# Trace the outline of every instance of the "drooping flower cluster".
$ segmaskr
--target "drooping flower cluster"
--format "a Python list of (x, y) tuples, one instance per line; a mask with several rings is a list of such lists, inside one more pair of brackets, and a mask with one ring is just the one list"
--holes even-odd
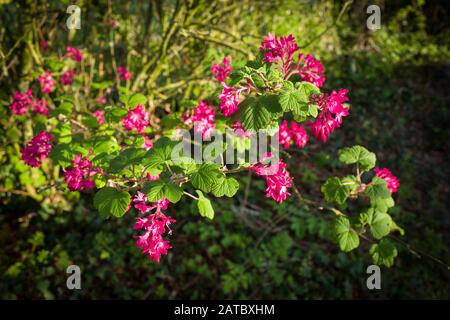
[(258, 175), (263, 177), (266, 181), (267, 187), (265, 191), (267, 197), (274, 199), (276, 202), (280, 203), (284, 201), (290, 193), (289, 194), (288, 188), (292, 187), (292, 178), (289, 173), (286, 169), (286, 164), (280, 160), (270, 165), (265, 165), (261, 163), (256, 164), (251, 166), (250, 169)]
[(11, 103), (10, 108), (13, 114), (18, 115), (22, 115), (26, 113), (30, 107), (37, 113), (45, 115), (48, 115), (49, 112), (48, 107), (48, 102), (44, 99), (34, 99), (32, 95), (32, 90), (30, 89), (24, 93), (16, 92)]
[(324, 69), (319, 59), (314, 59), (311, 55), (307, 54), (307, 55), (300, 53), (298, 59), (299, 59), (297, 64), (294, 68), (294, 73), (298, 73), (303, 80), (311, 83), (320, 88), (323, 84), (325, 80)]
[(51, 72), (47, 71), (44, 71), (46, 72), (42, 75), (38, 76), (38, 80), (40, 84), (42, 92), (47, 93), (48, 93), (52, 92), (56, 83), (56, 82), (53, 78)]
[(127, 68), (120, 66), (118, 66), (117, 69), (117, 71), (120, 77), (120, 79), (125, 81), (131, 79), (132, 74), (131, 73)]
[(193, 116), (183, 115), (184, 123), (188, 125), (193, 124), (195, 131), (201, 134), (203, 138), (209, 138), (215, 126), (214, 122), (215, 118), (215, 112), (212, 106), (208, 105), (205, 101), (200, 101), (197, 106), (193, 111)]
[(48, 107), (48, 102), (44, 99), (34, 99), (32, 102), (32, 107), (35, 112), (44, 115), (48, 115), (49, 112)]
[(264, 38), (259, 49), (264, 53), (264, 61), (270, 63), (277, 62), (275, 63), (280, 63), (281, 70), (286, 79), (295, 74), (299, 75), (303, 81), (310, 82), (318, 87), (322, 86), (325, 80), (324, 69), (319, 59), (314, 59), (311, 55), (299, 54), (297, 63), (293, 65), (294, 54), (299, 48), (296, 43), (295, 38), (291, 35), (284, 37), (282, 36), (278, 38), (270, 33)]
[(225, 81), (228, 76), (228, 75), (232, 70), (231, 63), (231, 59), (228, 57), (224, 57), (223, 60), (222, 65), (221, 65), (217, 63), (213, 63), (210, 69), (211, 73), (215, 74), (214, 75), (214, 78), (218, 80), (219, 84)]
[(169, 236), (172, 232), (169, 224), (173, 223), (177, 221), (170, 217), (165, 216), (161, 210), (165, 210), (168, 208), (169, 200), (165, 199), (158, 200), (158, 202), (150, 206), (146, 204), (147, 200), (147, 196), (139, 191), (133, 200), (134, 207), (142, 213), (146, 213), (154, 209), (156, 209), (154, 213), (144, 217), (138, 217), (133, 228), (136, 230), (142, 230), (145, 232), (141, 235), (137, 237), (136, 246), (142, 250), (142, 253), (148, 255), (149, 261), (153, 261), (159, 262), (162, 255), (166, 255), (171, 247), (168, 240), (163, 240), (163, 235), (167, 229)]
[(270, 63), (271, 63), (277, 60), (281, 61), (281, 67), (282, 71), (285, 75), (289, 72), (294, 54), (299, 48), (298, 47), (293, 36), (289, 35), (286, 37), (282, 36), (278, 39), (277, 37), (270, 33), (264, 38), (261, 44), (260, 49), (264, 54), (264, 61)]
[(382, 179), (385, 180), (388, 188), (391, 193), (395, 193), (398, 189), (400, 186), (400, 184), (397, 178), (393, 175), (389, 169), (385, 168), (380, 169), (375, 167), (374, 171), (376, 175), (377, 176)]
[(294, 121), (291, 122), (291, 126), (290, 129), (285, 119), (279, 126), (278, 138), (281, 145), (285, 148), (291, 147), (290, 146), (293, 141), (298, 147), (303, 148), (308, 141), (308, 136), (303, 126)]
[(349, 114), (348, 108), (344, 107), (343, 103), (348, 100), (347, 94), (349, 90), (345, 89), (341, 89), (337, 92), (333, 90), (331, 94), (325, 94), (315, 99), (315, 103), (318, 105), (319, 113), (315, 121), (310, 123), (311, 132), (313, 133), (315, 137), (323, 142), (325, 142), (327, 138), (334, 130), (336, 128), (340, 127), (343, 118)]
[(220, 100), (219, 109), (223, 114), (224, 116), (228, 117), (232, 115), (238, 110), (239, 98), (239, 97), (241, 93), (246, 88), (241, 88), (229, 87), (223, 83), (223, 87), (222, 92), (217, 96)]
[(65, 171), (65, 179), (67, 183), (69, 190), (73, 191), (80, 190), (88, 190), (95, 187), (95, 183), (93, 179), (92, 179), (97, 173), (101, 173), (103, 171), (99, 168), (93, 167), (92, 163), (87, 157), (83, 159), (83, 155), (75, 155), (75, 156), (72, 162), (72, 166)]
[(13, 100), (10, 106), (10, 108), (13, 114), (18, 115), (22, 115), (26, 113), (28, 109), (28, 108), (32, 103), (32, 90), (30, 89), (24, 93), (16, 92), (13, 98)]
[(80, 50), (69, 46), (67, 46), (66, 49), (66, 53), (65, 57), (68, 58), (69, 58), (79, 63), (80, 62), (81, 62), (83, 58), (82, 54)]
[(73, 81), (73, 79), (76, 75), (76, 72), (72, 70), (68, 70), (62, 74), (60, 78), (61, 84), (66, 85), (72, 85)]
[(34, 167), (39, 167), (42, 163), (43, 160), (47, 158), (52, 148), (51, 140), (53, 139), (53, 135), (45, 131), (41, 131), (41, 132), (29, 141), (25, 147), (21, 150), (22, 156), (22, 160), (28, 165)]
[(104, 111), (99, 109), (97, 110), (93, 113), (94, 118), (95, 117), (96, 117), (99, 125), (103, 124), (105, 122)]
[(149, 123), (149, 116), (142, 106), (142, 105), (138, 104), (135, 108), (129, 111), (126, 117), (122, 120), (122, 124), (124, 128), (130, 131), (134, 128), (138, 131), (136, 132), (141, 133), (148, 127)]

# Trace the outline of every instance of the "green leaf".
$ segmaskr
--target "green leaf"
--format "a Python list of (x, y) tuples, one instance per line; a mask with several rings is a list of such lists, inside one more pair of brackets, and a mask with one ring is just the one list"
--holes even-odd
[(58, 143), (70, 143), (72, 140), (72, 127), (67, 123), (60, 122), (51, 132), (57, 139)]
[(376, 239), (380, 239), (390, 233), (392, 224), (392, 219), (389, 214), (383, 212), (377, 211), (370, 207), (366, 213), (368, 218), (367, 218), (371, 233)]
[(90, 147), (94, 152), (94, 154), (105, 153), (109, 154), (119, 150), (120, 148), (115, 137), (104, 135), (102, 136), (93, 136), (93, 137), (89, 139), (88, 143)]
[[(281, 91), (279, 100), (282, 108), (285, 112), (291, 111), (294, 115), (299, 116), (306, 116), (310, 110), (309, 104), (310, 100), (312, 94), (320, 94), (320, 90), (315, 86), (308, 82), (299, 82), (294, 85), (291, 81), (285, 81), (283, 88)], [(314, 110), (312, 110), (312, 111), (314, 115)]]
[(131, 165), (136, 164), (140, 164), (143, 158), (147, 151), (141, 148), (130, 148), (121, 152), (118, 156), (111, 160), (110, 165), (110, 173), (118, 173)]
[(365, 148), (361, 146), (357, 145), (356, 146), (345, 148), (340, 150), (339, 155), (339, 160), (346, 164), (352, 164), (357, 163), (363, 171), (367, 171), (371, 169), (375, 166), (376, 160), (376, 155), (372, 152), (369, 151)]
[(203, 195), (203, 194), (200, 190), (196, 190), (197, 193), (199, 197), (197, 204), (199, 211), (201, 216), (211, 219), (215, 218), (214, 217), (214, 210), (209, 199)]
[(178, 202), (181, 198), (183, 194), (182, 188), (178, 186), (167, 180), (157, 180), (155, 181), (151, 181), (146, 184), (143, 189), (143, 192), (147, 194), (148, 200), (155, 202), (161, 199), (165, 198), (169, 200), (170, 202), (174, 203)]
[(341, 216), (335, 220), (334, 225), (334, 230), (336, 235), (337, 241), (341, 250), (345, 252), (348, 252), (358, 247), (360, 242), (358, 234), (351, 228), (349, 220), (345, 217)]
[(370, 199), (373, 204), (374, 201), (375, 203), (378, 198), (385, 199), (391, 197), (391, 193), (387, 187), (386, 181), (376, 176), (374, 176), (371, 182), (366, 188), (364, 192)]
[(392, 242), (387, 239), (383, 239), (377, 244), (373, 244), (370, 249), (370, 253), (372, 257), (374, 264), (381, 265), (385, 265), (386, 267), (390, 267), (394, 264), (394, 260), (398, 253), (396, 248)]
[(71, 165), (72, 161), (74, 157), (74, 154), (82, 154), (84, 157), (87, 153), (87, 150), (82, 147), (74, 145), (61, 143), (63, 144), (58, 144), (53, 147), (50, 156), (53, 161), (56, 162), (64, 168)]
[(125, 213), (130, 203), (130, 194), (124, 191), (120, 191), (114, 188), (108, 187), (102, 189), (97, 192), (94, 198), (94, 206), (99, 212), (102, 218), (106, 219), (112, 215), (116, 217), (122, 217)]
[(105, 115), (105, 119), (109, 122), (117, 123), (118, 122), (127, 115), (128, 111), (126, 108), (118, 107), (108, 106), (104, 108), (106, 112)]
[(222, 175), (219, 169), (219, 165), (214, 163), (212, 164), (204, 163), (198, 166), (197, 170), (190, 174), (190, 178), (192, 185), (196, 188), (208, 193), (211, 192), (212, 187), (219, 182)]
[(232, 197), (235, 195), (239, 188), (239, 183), (235, 178), (231, 177), (223, 177), (219, 182), (213, 185), (212, 190), (213, 195), (217, 197), (222, 197), (225, 195), (228, 197)]
[(393, 200), (392, 196), (390, 196), (386, 198), (382, 198), (378, 197), (371, 201), (371, 206), (378, 211), (383, 212), (387, 212), (389, 208), (393, 207), (395, 204), (394, 200)]
[(64, 102), (51, 112), (51, 116), (55, 117), (59, 115), (59, 114), (63, 114), (67, 116), (71, 114), (74, 106), (73, 103), (69, 102)]
[(145, 105), (146, 101), (147, 103), (147, 99), (143, 94), (137, 93), (132, 95), (128, 98), (127, 104), (132, 108), (135, 108), (138, 104)]
[(324, 195), (326, 202), (332, 202), (334, 201), (339, 204), (342, 205), (345, 203), (349, 195), (352, 186), (352, 182), (346, 181), (341, 181), (338, 177), (334, 177), (326, 180), (326, 182), (322, 185), (321, 190)]
[(238, 118), (237, 119), (241, 121), (245, 129), (250, 130), (258, 130), (263, 129), (267, 127), (271, 120), (271, 115), (262, 102), (261, 104), (261, 100), (255, 97), (249, 97), (240, 104), (239, 108), (239, 112), (236, 113)]
[(179, 142), (170, 140), (168, 137), (162, 137), (155, 142), (153, 146), (145, 155), (143, 159), (142, 164), (149, 167), (149, 168), (153, 168), (164, 163), (172, 158), (172, 151), (175, 146)]

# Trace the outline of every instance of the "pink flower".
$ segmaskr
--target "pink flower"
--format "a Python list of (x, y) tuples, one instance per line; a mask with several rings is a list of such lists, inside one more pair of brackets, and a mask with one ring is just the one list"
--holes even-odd
[(97, 110), (93, 113), (93, 116), (97, 118), (98, 122), (99, 125), (103, 124), (105, 122), (104, 111), (99, 109)]
[(260, 49), (264, 54), (264, 61), (270, 63), (271, 63), (277, 60), (281, 63), (281, 67), (283, 74), (287, 74), (289, 72), (295, 51), (299, 49), (295, 41), (295, 38), (291, 35), (285, 37), (281, 36), (279, 39), (275, 36), (270, 33), (264, 38), (261, 44)]
[(135, 127), (138, 133), (142, 133), (149, 124), (149, 116), (142, 106), (142, 105), (138, 104), (135, 108), (129, 111), (126, 117), (122, 120), (122, 124), (124, 128), (130, 131)]
[(133, 199), (134, 207), (142, 213), (144, 214), (154, 209), (156, 212), (145, 217), (138, 217), (133, 228), (136, 230), (144, 230), (144, 234), (137, 236), (136, 246), (142, 249), (142, 253), (148, 255), (150, 261), (154, 260), (159, 262), (161, 255), (166, 255), (171, 247), (167, 240), (163, 240), (162, 236), (166, 231), (166, 227), (169, 234), (171, 234), (170, 223), (175, 223), (176, 221), (170, 217), (164, 215), (161, 210), (166, 210), (170, 202), (166, 199), (161, 199), (151, 205), (147, 205), (147, 196), (144, 194), (138, 191), (136, 196)]
[(385, 180), (388, 188), (391, 193), (395, 193), (398, 189), (400, 185), (400, 184), (397, 178), (391, 173), (389, 169), (385, 168), (381, 169), (375, 167), (374, 171), (377, 177), (381, 178), (381, 179)]
[(87, 157), (84, 160), (81, 154), (75, 156), (72, 162), (73, 165), (65, 171), (65, 179), (67, 183), (68, 187), (70, 191), (83, 190), (88, 190), (95, 187), (95, 181), (91, 178), (97, 174), (103, 171), (99, 168), (93, 167), (91, 161), (89, 161)]
[(105, 104), (106, 102), (106, 98), (103, 96), (99, 96), (95, 101), (97, 102), (95, 103), (101, 104)]
[(241, 138), (247, 138), (251, 136), (253, 134), (245, 129), (240, 121), (234, 121), (232, 125), (232, 128), (237, 136)]
[(125, 81), (131, 79), (132, 74), (129, 71), (129, 70), (121, 66), (118, 66), (117, 68), (117, 72), (118, 72), (121, 79)]
[(28, 165), (34, 167), (39, 167), (42, 163), (48, 156), (52, 148), (51, 139), (53, 139), (53, 135), (45, 131), (42, 131), (37, 135), (30, 141), (27, 144), (21, 151), (22, 155), (22, 160)]
[(290, 129), (285, 119), (279, 127), (278, 137), (279, 143), (285, 148), (289, 148), (293, 141), (299, 147), (304, 147), (308, 140), (308, 136), (303, 126), (294, 121), (291, 122), (291, 126)]
[(220, 100), (219, 109), (223, 114), (224, 116), (228, 117), (235, 113), (238, 110), (239, 98), (240, 93), (244, 90), (244, 88), (240, 88), (240, 89), (233, 87), (229, 87), (224, 84), (223, 83), (224, 87), (218, 97)]
[[(325, 80), (324, 69), (320, 61), (315, 59), (310, 55), (299, 54), (299, 60), (297, 64), (294, 69), (300, 76), (303, 80), (311, 83), (318, 87), (322, 86)], [(301, 61), (303, 63), (300, 65)]]
[(346, 89), (340, 89), (338, 92), (334, 91), (329, 95), (325, 94), (315, 99), (315, 102), (318, 106), (320, 111), (315, 121), (310, 123), (310, 128), (315, 137), (323, 142), (325, 142), (327, 138), (334, 130), (336, 128), (340, 127), (343, 117), (347, 116), (349, 113), (347, 108), (343, 106), (343, 103), (349, 99), (346, 95), (349, 91)]
[(37, 113), (45, 115), (48, 115), (49, 112), (48, 107), (48, 102), (44, 99), (35, 99), (34, 101), (33, 99), (32, 106), (33, 110)]
[(56, 83), (56, 82), (53, 78), (51, 72), (45, 71), (46, 72), (42, 75), (38, 76), (38, 80), (39, 80), (41, 86), (41, 90), (45, 93), (49, 93), (52, 92)]
[(292, 135), (295, 142), (296, 146), (302, 148), (307, 144), (308, 140), (308, 136), (303, 126), (292, 120), (291, 125), (291, 135)]
[(144, 143), (142, 144), (142, 148), (144, 148), (146, 150), (150, 150), (153, 146), (153, 141), (151, 140), (150, 139), (147, 135), (143, 134), (142, 135), (143, 139), (144, 137)]
[(21, 94), (20, 92), (16, 92), (13, 98), (13, 100), (10, 106), (10, 108), (13, 114), (18, 115), (22, 115), (26, 113), (28, 109), (28, 108), (32, 103), (32, 90), (30, 89), (25, 92), (25, 93)]
[(265, 191), (267, 197), (274, 199), (276, 202), (280, 203), (284, 201), (290, 194), (288, 190), (292, 185), (292, 178), (289, 173), (286, 169), (286, 164), (280, 161), (268, 166), (261, 164), (252, 165), (250, 169), (258, 175), (263, 177), (266, 181), (267, 187)]
[(151, 181), (159, 180), (160, 179), (160, 175), (159, 174), (155, 175), (151, 175), (150, 173), (147, 173), (146, 178), (146, 180)]
[(65, 57), (71, 58), (73, 60), (79, 63), (80, 62), (82, 61), (83, 57), (81, 51), (75, 48), (68, 46), (66, 48), (66, 53)]
[(224, 56), (222, 65), (216, 64), (218, 63), (213, 63), (210, 69), (211, 73), (215, 74), (214, 75), (214, 78), (218, 80), (221, 83), (225, 81), (228, 75), (232, 70), (231, 63), (231, 61), (229, 57), (225, 57)]
[(290, 145), (292, 140), (291, 137), (290, 131), (286, 120), (283, 120), (283, 121), (279, 127), (278, 137), (279, 141), (279, 145), (280, 143), (284, 148), (288, 148)]
[(203, 138), (209, 138), (215, 126), (214, 122), (215, 118), (215, 112), (212, 106), (208, 105), (205, 101), (200, 101), (196, 108), (195, 108), (191, 117), (184, 115), (183, 118), (185, 124), (194, 124), (194, 131), (195, 131), (201, 134)]
[(64, 85), (71, 85), (73, 82), (73, 78), (77, 75), (75, 74), (77, 73), (72, 70), (68, 70), (62, 74), (60, 78), (61, 83)]

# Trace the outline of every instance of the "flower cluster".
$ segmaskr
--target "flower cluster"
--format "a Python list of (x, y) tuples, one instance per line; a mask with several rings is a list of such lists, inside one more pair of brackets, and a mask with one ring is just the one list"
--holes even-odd
[(161, 210), (167, 210), (169, 202), (167, 199), (162, 199), (150, 206), (146, 204), (147, 200), (147, 196), (139, 191), (133, 200), (134, 207), (142, 213), (146, 213), (154, 209), (156, 209), (154, 213), (144, 217), (138, 217), (134, 226), (134, 230), (143, 230), (144, 234), (137, 236), (136, 246), (142, 250), (142, 253), (148, 255), (150, 261), (154, 260), (159, 263), (161, 255), (166, 255), (171, 247), (168, 240), (164, 240), (162, 236), (166, 231), (166, 227), (169, 234), (173, 233), (169, 225), (176, 222), (173, 218), (165, 216)]
[(148, 127), (149, 123), (149, 116), (142, 106), (142, 105), (138, 104), (135, 108), (129, 111), (126, 117), (122, 120), (122, 124), (124, 128), (130, 131), (134, 128), (138, 131), (136, 132), (141, 133)]
[(68, 70), (62, 74), (60, 78), (61, 84), (66, 85), (72, 85), (73, 81), (73, 79), (76, 75), (76, 72), (72, 70)]
[(279, 142), (284, 148), (289, 148), (293, 141), (298, 147), (303, 148), (308, 141), (308, 136), (303, 126), (294, 121), (291, 122), (291, 126), (290, 129), (285, 119), (279, 126), (278, 136)]
[(305, 55), (300, 52), (298, 59), (299, 59), (297, 64), (294, 68), (294, 73), (298, 73), (303, 80), (311, 83), (318, 87), (322, 86), (325, 80), (324, 69), (320, 61), (320, 60), (315, 59), (309, 54)]
[(48, 102), (44, 99), (34, 99), (32, 95), (32, 90), (30, 89), (24, 93), (16, 92), (11, 103), (10, 108), (13, 114), (18, 115), (22, 115), (26, 113), (30, 107), (37, 113), (45, 115), (48, 115), (49, 112), (48, 107)]
[(267, 187), (265, 191), (267, 197), (274, 199), (276, 202), (280, 203), (284, 201), (290, 194), (288, 190), (292, 185), (292, 178), (289, 173), (286, 169), (286, 164), (280, 160), (270, 165), (265, 165), (261, 163), (256, 164), (251, 166), (250, 169), (258, 175), (263, 177), (266, 181)]
[(10, 108), (13, 114), (18, 115), (22, 115), (26, 113), (28, 109), (29, 106), (32, 105), (32, 90), (30, 89), (24, 93), (16, 92), (13, 98), (13, 100), (10, 106)]
[(385, 168), (380, 169), (375, 167), (374, 171), (376, 176), (386, 181), (387, 186), (389, 190), (391, 193), (395, 193), (398, 189), (400, 186), (400, 184), (397, 178), (391, 173), (389, 169)]
[(239, 98), (239, 97), (241, 93), (246, 88), (241, 88), (229, 87), (223, 83), (223, 87), (222, 92), (217, 96), (220, 100), (219, 109), (222, 113), (224, 116), (228, 117), (232, 115), (238, 110)]
[(48, 102), (44, 99), (34, 99), (32, 102), (32, 107), (35, 112), (44, 115), (48, 115), (49, 112), (48, 107)]
[(126, 80), (130, 80), (132, 75), (130, 71), (124, 67), (120, 66), (118, 66), (117, 69), (117, 71), (120, 77), (120, 79), (126, 81)]
[(97, 110), (93, 113), (94, 118), (95, 117), (96, 117), (99, 125), (103, 124), (105, 122), (104, 111), (99, 109)]
[(51, 72), (47, 71), (44, 71), (46, 72), (42, 75), (38, 76), (38, 80), (40, 84), (42, 92), (47, 93), (48, 93), (52, 92), (56, 83), (56, 82), (53, 78)]
[(291, 35), (285, 37), (281, 36), (279, 39), (275, 36), (273, 34), (269, 33), (267, 37), (264, 38), (261, 44), (260, 49), (264, 54), (264, 61), (270, 63), (277, 61), (281, 61), (281, 65), (282, 71), (285, 75), (289, 72), (294, 54), (299, 48), (295, 42), (295, 38)]
[(349, 115), (348, 108), (344, 107), (343, 103), (348, 100), (347, 94), (349, 90), (345, 89), (341, 89), (337, 92), (333, 90), (331, 94), (325, 94), (315, 99), (315, 102), (318, 106), (320, 112), (315, 120), (310, 123), (311, 132), (313, 133), (315, 137), (323, 142), (325, 142), (327, 138), (334, 130), (336, 128), (340, 127), (343, 117)]
[(203, 138), (209, 138), (215, 126), (214, 122), (215, 118), (215, 112), (212, 106), (208, 105), (205, 101), (200, 101), (197, 106), (194, 110), (192, 116), (183, 115), (184, 123), (188, 125), (193, 123), (194, 127), (194, 131), (195, 131), (201, 134)]
[(88, 190), (95, 187), (95, 181), (91, 178), (97, 174), (103, 171), (99, 168), (93, 167), (91, 161), (87, 157), (83, 159), (83, 155), (75, 155), (75, 156), (72, 162), (72, 166), (65, 170), (65, 179), (67, 183), (69, 190), (73, 191), (80, 190)]
[(221, 65), (217, 63), (213, 63), (210, 69), (211, 73), (215, 74), (214, 75), (214, 78), (218, 80), (221, 83), (225, 81), (228, 76), (228, 75), (232, 70), (231, 63), (231, 59), (228, 57), (224, 57), (223, 60), (222, 65)]
[(310, 54), (306, 55), (302, 53), (299, 53), (297, 63), (293, 66), (292, 62), (293, 62), (295, 52), (299, 49), (294, 37), (290, 35), (286, 37), (282, 36), (278, 38), (270, 33), (264, 38), (259, 49), (264, 53), (264, 61), (270, 63), (276, 62), (280, 64), (281, 70), (285, 76), (286, 79), (295, 74), (299, 75), (303, 81), (306, 81), (311, 83), (318, 87), (321, 87), (325, 81), (324, 70), (320, 60), (314, 59)]
[(79, 63), (82, 61), (83, 57), (81, 51), (75, 48), (69, 46), (67, 47), (66, 48), (66, 53), (65, 57), (68, 58), (69, 58)]
[(34, 167), (38, 167), (41, 165), (43, 160), (47, 158), (52, 148), (51, 140), (53, 139), (53, 135), (45, 131), (41, 131), (41, 132), (29, 141), (25, 147), (21, 150), (22, 156), (22, 160), (28, 165)]

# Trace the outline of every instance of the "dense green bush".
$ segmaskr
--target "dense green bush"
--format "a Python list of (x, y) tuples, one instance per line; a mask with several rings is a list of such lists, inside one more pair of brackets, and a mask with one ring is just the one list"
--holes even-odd
[[(448, 111), (445, 91), (449, 83), (448, 25), (435, 23), (433, 13), (445, 11), (441, 4), (407, 3), (395, 7), (383, 6), (383, 28), (375, 32), (366, 31), (364, 5), (349, 3), (341, 6), (326, 1), (314, 4), (290, 2), (206, 2), (201, 1), (139, 2), (82, 2), (82, 29), (69, 31), (65, 27), (67, 3), (53, 2), (39, 5), (32, 1), (1, 4), (2, 70), (0, 96), (1, 109), (0, 190), (1, 293), (3, 298), (227, 298), (448, 298), (448, 183)], [(175, 120), (169, 114), (183, 114), (197, 101), (208, 99), (218, 86), (207, 78), (212, 61), (231, 55), (236, 70), (257, 56), (255, 49), (269, 30), (277, 35), (294, 33), (302, 51), (312, 52), (321, 59), (328, 77), (323, 89), (349, 87), (352, 112), (347, 121), (325, 145), (314, 143), (303, 149), (288, 149), (282, 156), (301, 187), (301, 194), (312, 202), (300, 200), (295, 194), (280, 205), (264, 197), (264, 181), (246, 172), (238, 173), (241, 189), (234, 197), (214, 201), (216, 216), (212, 222), (197, 215), (197, 204), (187, 197), (168, 209), (167, 214), (176, 218), (170, 253), (158, 264), (148, 262), (134, 246), (133, 215), (104, 222), (93, 205), (94, 192), (71, 192), (57, 181), (63, 174), (52, 167), (29, 168), (20, 159), (20, 150), (43, 125), (45, 117), (11, 116), (9, 106), (15, 90), (24, 91), (47, 66), (58, 74), (63, 66), (60, 59), (67, 45), (83, 48), (85, 57), (72, 87), (57, 93), (78, 109), (96, 105), (95, 99), (105, 94), (116, 76), (117, 65), (126, 66), (133, 74), (132, 80), (122, 82), (123, 88), (114, 89), (108, 99), (119, 104), (130, 98), (129, 92), (142, 92), (148, 101), (152, 134), (158, 134)], [(321, 187), (329, 177), (343, 177), (353, 171), (338, 161), (338, 149), (359, 143), (377, 152), (378, 159), (395, 171), (402, 184), (394, 208), (388, 212), (407, 233), (401, 240), (395, 236), (398, 252), (394, 268), (383, 269), (382, 290), (375, 292), (366, 289), (366, 268), (373, 260), (368, 253), (372, 244), (366, 242), (350, 253), (342, 253), (333, 242), (333, 216), (312, 203), (321, 199)], [(68, 264), (78, 264), (82, 270), (83, 291), (67, 291), (65, 270)], [(69, 105), (55, 99), (54, 112), (64, 116)], [(56, 134), (63, 143), (66, 129), (60, 122)], [(89, 119), (80, 116), (81, 126), (90, 127)], [(41, 40), (49, 42), (49, 52), (43, 52)], [(359, 210), (358, 205), (350, 204), (349, 210)], [(129, 144), (143, 144), (136, 139)]]

